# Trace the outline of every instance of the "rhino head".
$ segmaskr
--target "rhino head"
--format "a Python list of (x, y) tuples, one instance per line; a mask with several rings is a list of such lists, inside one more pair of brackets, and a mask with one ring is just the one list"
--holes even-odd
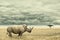
[(29, 29), (28, 27), (26, 31), (30, 33), (32, 32), (33, 27), (31, 28), (30, 26)]
[(27, 28), (27, 25), (25, 24), (23, 24), (23, 26), (26, 32)]
[(25, 30), (26, 31), (30, 33), (32, 32), (33, 27), (29, 27), (29, 29), (26, 24), (23, 24), (23, 26)]

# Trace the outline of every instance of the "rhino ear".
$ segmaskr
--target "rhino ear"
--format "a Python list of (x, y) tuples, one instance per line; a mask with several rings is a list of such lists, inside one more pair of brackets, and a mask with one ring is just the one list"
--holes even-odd
[(24, 26), (22, 27), (27, 28), (27, 25), (25, 24), (22, 25)]

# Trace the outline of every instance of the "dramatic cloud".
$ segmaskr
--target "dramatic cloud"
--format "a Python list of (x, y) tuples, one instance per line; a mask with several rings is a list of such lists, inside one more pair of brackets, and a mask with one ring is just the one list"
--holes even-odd
[(31, 25), (29, 24), (34, 25), (44, 25), (49, 24), (54, 22), (54, 24), (60, 24), (53, 21), (58, 20), (60, 20), (60, 0), (0, 0), (0, 24), (27, 24)]

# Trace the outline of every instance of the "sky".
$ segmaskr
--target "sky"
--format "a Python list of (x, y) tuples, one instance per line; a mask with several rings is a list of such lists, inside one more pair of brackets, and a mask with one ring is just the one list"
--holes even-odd
[[(53, 12), (53, 14), (55, 14), (60, 15), (60, 0), (1, 0), (0, 2), (0, 6), (1, 4), (3, 8), (1, 9), (3, 10), (5, 6), (9, 6), (12, 8), (8, 9), (10, 8), (5, 8), (5, 11), (11, 10), (13, 7), (16, 8), (19, 12), (20, 10), (23, 11), (38, 11), (49, 12)], [(11, 6), (12, 6), (12, 7), (11, 7)]]
[[(51, 18), (55, 18), (58, 19), (53, 22), (57, 21), (55, 22), (60, 22), (60, 0), (0, 0), (0, 12), (1, 16), (6, 16), (12, 15), (17, 14), (15, 15), (20, 14), (21, 17), (22, 16), (24, 15), (21, 15), (21, 12), (30, 12), (30, 14), (39, 14), (43, 13), (51, 17)], [(7, 15), (7, 14), (8, 14), (9, 15)], [(1, 17), (0, 18), (1, 20)], [(4, 18), (3, 19), (4, 21)]]

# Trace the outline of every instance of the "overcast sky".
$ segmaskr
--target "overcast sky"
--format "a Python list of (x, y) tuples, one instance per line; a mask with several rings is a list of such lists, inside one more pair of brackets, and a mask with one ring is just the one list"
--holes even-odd
[[(41, 19), (44, 21), (46, 20), (47, 23), (47, 19), (49, 23), (49, 20), (54, 20), (54, 21), (59, 22), (60, 25), (60, 0), (0, 0), (0, 25), (2, 23), (2, 24), (8, 24), (8, 23), (11, 23), (14, 24), (15, 22), (17, 25), (18, 23), (31, 23), (32, 24), (36, 23), (37, 24), (38, 23), (39, 24), (40, 23), (41, 24), (40, 22), (42, 21), (39, 18), (41, 18), (41, 13), (43, 15), (44, 18)], [(23, 12), (25, 13), (25, 12), (32, 13), (27, 15), (24, 15), (24, 14), (19, 14)], [(53, 19), (56, 18), (57, 20)], [(35, 14), (38, 14), (38, 15), (35, 15)], [(34, 19), (31, 19), (31, 18), (34, 18)], [(28, 19), (25, 18), (28, 18)], [(49, 19), (52, 18), (52, 19)], [(44, 14), (44, 13), (46, 13)], [(1, 15), (1, 14), (3, 14)], [(14, 14), (16, 14), (14, 15)], [(29, 15), (31, 15), (29, 16)], [(16, 18), (14, 19), (14, 18)], [(20, 18), (22, 18), (20, 19)], [(57, 21), (57, 20), (59, 20)], [(42, 13), (43, 13), (43, 14)], [(11, 15), (10, 14), (11, 14)], [(33, 14), (33, 15), (32, 15)], [(45, 14), (46, 14), (46, 15)], [(36, 17), (36, 18), (35, 18)], [(30, 18), (30, 19), (29, 18)], [(25, 19), (25, 20), (24, 20)], [(29, 19), (29, 20), (28, 19)], [(37, 21), (38, 21), (38, 22)], [(43, 24), (43, 23), (42, 23)], [(47, 24), (48, 24), (48, 23)]]
[[(5, 12), (10, 10), (11, 12), (12, 10), (11, 9), (15, 8), (13, 9), (17, 11), (13, 11), (15, 12), (23, 11), (27, 12), (25, 11), (32, 12), (30, 11), (34, 12), (38, 11), (39, 12), (49, 12), (47, 14), (51, 16), (54, 16), (58, 18), (60, 17), (60, 0), (0, 0), (0, 6), (2, 5), (2, 7), (0, 7), (0, 10), (1, 11)], [(10, 6), (12, 8), (7, 8), (4, 6)]]
[(55, 12), (59, 13), (60, 11), (60, 0), (0, 0), (0, 4), (3, 5), (15, 5), (13, 6), (17, 7), (21, 9), (24, 9), (30, 11), (46, 11), (51, 12)]

